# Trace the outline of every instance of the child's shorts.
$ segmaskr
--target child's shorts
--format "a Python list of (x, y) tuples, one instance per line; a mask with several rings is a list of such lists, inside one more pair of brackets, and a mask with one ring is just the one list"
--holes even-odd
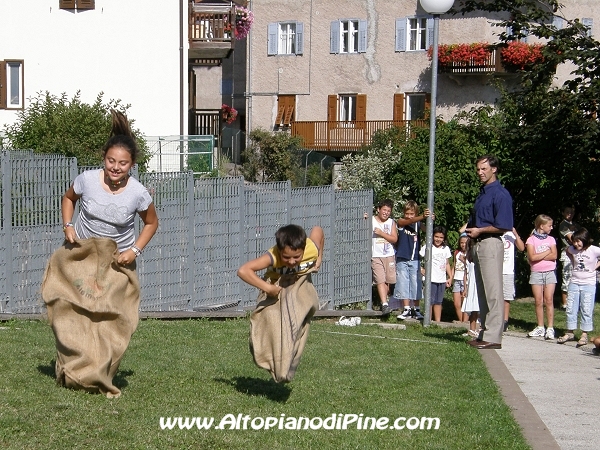
[(503, 274), (503, 290), (504, 300), (508, 301), (512, 301), (515, 297), (515, 293), (514, 274)]
[(543, 285), (556, 284), (557, 282), (556, 275), (554, 271), (548, 271), (544, 272), (531, 272), (530, 276), (529, 285)]
[(431, 305), (441, 305), (443, 302), (444, 295), (446, 287), (446, 283), (439, 283), (431, 282)]
[(453, 287), (452, 292), (455, 293), (459, 293), (464, 291), (464, 281), (462, 280), (455, 279), (453, 283)]
[(383, 284), (385, 283), (392, 284), (396, 283), (396, 271), (395, 256), (391, 256), (387, 257), (373, 257), (371, 262), (372, 268), (373, 282), (376, 284)]

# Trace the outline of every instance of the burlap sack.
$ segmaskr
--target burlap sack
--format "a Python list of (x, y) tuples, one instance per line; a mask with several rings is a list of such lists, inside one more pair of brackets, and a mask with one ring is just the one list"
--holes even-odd
[(250, 319), (250, 350), (256, 365), (269, 371), (276, 382), (290, 382), (293, 378), (299, 363), (308, 337), (311, 318), (318, 309), (318, 296), (311, 280), (311, 273), (297, 277), (293, 275), (283, 275), (277, 283), (283, 288), (278, 298), (267, 296), (264, 292), (259, 295), (257, 308), (252, 313)]
[(135, 269), (135, 263), (125, 267), (117, 264), (118, 251), (116, 243), (112, 239), (91, 238), (72, 244), (67, 242), (53, 253), (47, 265), (41, 289), (42, 297), (47, 306), (49, 320), (56, 339), (56, 371), (57, 383), (66, 387), (104, 394), (108, 397), (118, 397), (121, 392), (112, 382), (132, 335), (137, 326), (140, 297), (139, 281)]

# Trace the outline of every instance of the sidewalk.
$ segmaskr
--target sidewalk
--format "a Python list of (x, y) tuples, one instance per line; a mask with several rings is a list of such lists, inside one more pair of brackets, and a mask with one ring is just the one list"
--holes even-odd
[(506, 402), (513, 411), (515, 418), (522, 428), (525, 437), (534, 450), (540, 449), (587, 450), (597, 447), (600, 440), (600, 421), (597, 416), (600, 403), (600, 358), (591, 353), (592, 345), (576, 348), (574, 341), (559, 346), (555, 340), (545, 341), (540, 338), (529, 338), (523, 333), (509, 332), (504, 335), (501, 350), (479, 350), (493, 379), (497, 382)]

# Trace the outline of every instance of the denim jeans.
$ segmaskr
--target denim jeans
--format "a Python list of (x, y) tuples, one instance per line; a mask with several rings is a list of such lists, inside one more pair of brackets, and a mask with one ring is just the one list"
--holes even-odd
[(398, 260), (396, 262), (396, 282), (393, 297), (400, 300), (422, 300), (422, 278), (420, 270), (420, 262), (417, 260), (406, 261)]
[(567, 304), (566, 312), (567, 316), (567, 330), (573, 330), (577, 329), (577, 321), (578, 311), (581, 315), (581, 330), (587, 332), (593, 330), (593, 322), (592, 317), (595, 297), (596, 285), (580, 285), (576, 284), (571, 280), (568, 287)]

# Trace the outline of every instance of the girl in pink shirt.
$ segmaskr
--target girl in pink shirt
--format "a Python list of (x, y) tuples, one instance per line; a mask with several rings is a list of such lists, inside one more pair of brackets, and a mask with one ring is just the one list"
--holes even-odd
[[(527, 257), (531, 268), (530, 283), (535, 302), (537, 325), (535, 329), (527, 335), (531, 337), (543, 337), (547, 339), (555, 339), (555, 334), (553, 326), (554, 314), (553, 297), (557, 280), (555, 273), (557, 254), (556, 240), (549, 235), (553, 227), (553, 221), (551, 217), (542, 214), (536, 217), (534, 230), (526, 242)], [(543, 308), (545, 304), (548, 326), (546, 330), (544, 327), (544, 319)]]

